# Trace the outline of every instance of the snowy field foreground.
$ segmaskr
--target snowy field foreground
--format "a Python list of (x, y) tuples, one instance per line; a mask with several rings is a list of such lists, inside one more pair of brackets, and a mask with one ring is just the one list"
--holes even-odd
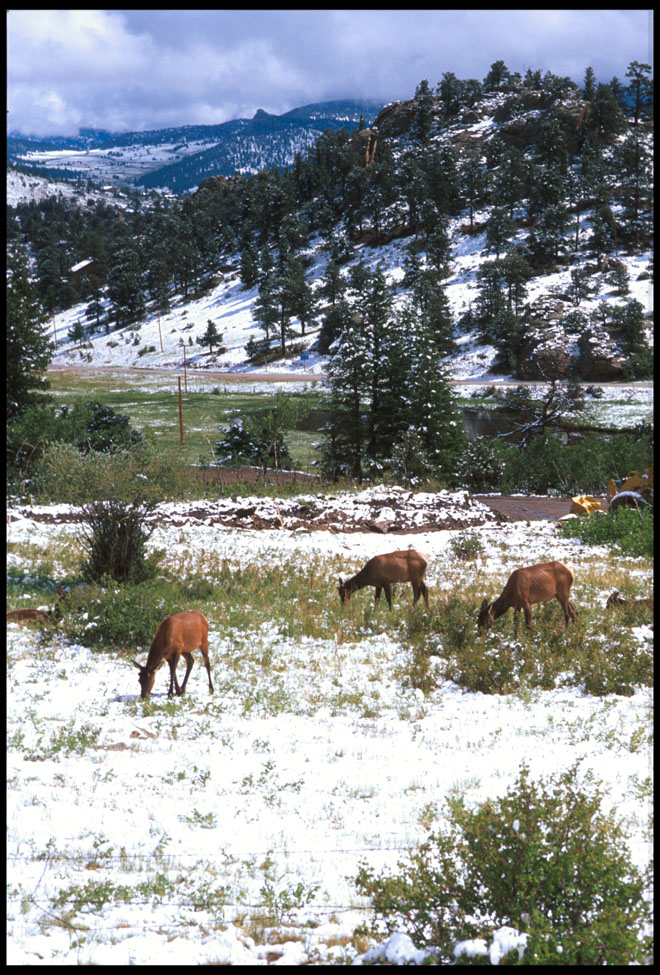
[[(650, 810), (639, 799), (639, 783), (651, 775), (651, 753), (633, 745), (650, 722), (651, 693), (642, 688), (631, 697), (591, 697), (575, 687), (498, 696), (465, 692), (450, 682), (428, 696), (402, 686), (396, 675), (409, 651), (388, 629), (350, 644), (331, 631), (316, 639), (292, 640), (274, 624), (255, 629), (233, 629), (210, 617), (210, 656), (215, 692), (211, 698), (198, 653), (185, 697), (168, 703), (166, 668), (159, 672), (148, 711), (139, 702), (137, 674), (128, 661), (58, 642), (44, 648), (33, 631), (8, 626), (8, 964), (293, 964), (369, 960), (377, 956), (400, 963), (424, 960), (406, 936), (396, 935), (382, 945), (355, 946), (348, 939), (368, 914), (353, 882), (360, 862), (394, 871), (405, 850), (427, 835), (420, 821), (454, 789), (462, 790), (470, 804), (505, 794), (525, 760), (533, 778), (553, 775), (579, 761), (581, 774), (595, 773), (607, 790), (607, 807), (630, 820), (632, 859), (642, 869), (652, 854), (645, 837)], [(431, 556), (427, 578), (431, 600), (478, 574), (489, 597), (497, 594), (513, 567), (560, 558), (576, 571), (572, 598), (578, 610), (592, 597), (587, 574), (613, 560), (646, 594), (652, 586), (649, 564), (560, 538), (553, 523), (482, 525), (477, 529), (485, 550), (478, 562), (458, 563), (451, 551), (451, 530), (391, 535), (226, 528), (192, 522), (157, 528), (149, 544), (168, 551), (167, 561), (203, 574), (217, 558), (266, 565), (328, 563), (328, 600), (338, 599), (332, 574), (339, 559), (349, 573), (372, 555), (412, 545)], [(68, 538), (77, 526), (38, 522), (24, 516), (10, 521), (7, 540), (31, 545), (9, 555), (9, 565), (30, 569), (28, 558), (54, 540)], [(519, 941), (510, 929), (501, 929), (491, 947), (490, 961)], [(71, 910), (93, 883), (99, 902)], [(634, 630), (639, 643), (652, 642), (652, 629), (641, 625)], [(266, 931), (268, 911), (279, 911), (279, 925)], [(372, 602), (372, 589), (353, 598)], [(135, 649), (142, 662), (147, 647)]]

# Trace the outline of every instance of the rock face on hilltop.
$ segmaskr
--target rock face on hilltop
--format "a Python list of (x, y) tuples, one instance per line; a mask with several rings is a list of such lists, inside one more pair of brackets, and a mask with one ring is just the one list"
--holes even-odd
[(239, 173), (234, 177), (227, 177), (217, 174), (202, 180), (197, 189), (194, 195), (211, 190), (217, 191), (218, 190), (232, 191), (236, 189), (242, 177)]
[[(490, 117), (504, 142), (522, 151), (537, 141), (541, 127), (547, 121), (557, 120), (564, 135), (569, 152), (576, 152), (584, 132), (584, 128), (592, 113), (591, 103), (581, 99), (578, 94), (555, 98), (547, 91), (521, 90), (510, 94), (504, 99), (494, 98), (471, 109), (466, 108), (453, 117), (448, 117), (442, 113), (439, 100), (435, 99), (435, 130), (446, 131), (450, 141), (468, 152), (473, 142), (475, 151), (481, 150), (493, 133), (485, 132), (479, 124)], [(374, 124), (383, 138), (402, 136), (409, 132), (414, 121), (416, 108), (414, 98), (401, 102), (393, 102), (381, 111)], [(479, 126), (471, 131), (470, 126)]]
[[(570, 153), (576, 152), (586, 123), (591, 115), (591, 104), (575, 97), (556, 102), (546, 109), (538, 108), (529, 110), (503, 123), (499, 134), (505, 142), (521, 151), (536, 142), (543, 124), (554, 120), (558, 122), (566, 141), (567, 148)], [(519, 102), (519, 107), (524, 107), (525, 95), (517, 97), (513, 100)], [(530, 92), (529, 95), (543, 95), (539, 92)], [(537, 101), (542, 105), (542, 98)]]

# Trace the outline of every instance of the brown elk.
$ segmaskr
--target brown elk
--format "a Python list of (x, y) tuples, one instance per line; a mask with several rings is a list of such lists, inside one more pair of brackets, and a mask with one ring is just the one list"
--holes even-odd
[(8, 623), (13, 622), (17, 622), (21, 627), (24, 622), (32, 621), (42, 623), (48, 622), (50, 616), (45, 612), (37, 609), (25, 608), (21, 608), (12, 610), (6, 612), (6, 620)]
[(573, 571), (560, 562), (556, 561), (518, 569), (511, 574), (501, 595), (491, 604), (484, 598), (478, 617), (478, 626), (487, 628), (513, 606), (515, 618), (521, 609), (525, 612), (526, 625), (530, 627), (532, 623), (531, 605), (555, 598), (559, 601), (564, 611), (566, 628), (570, 620), (574, 620), (578, 617), (574, 607), (569, 601), (569, 592), (574, 579)]
[[(169, 665), (170, 677), (168, 697), (172, 697), (174, 687), (178, 696), (183, 695), (193, 664), (192, 652), (197, 649), (201, 650), (208, 676), (210, 694), (213, 690), (208, 653), (208, 622), (201, 612), (194, 611), (185, 611), (166, 617), (160, 622), (150, 648), (146, 664), (142, 666), (136, 661), (132, 662), (139, 671), (139, 680), (142, 698), (148, 698), (154, 685), (156, 672), (166, 660)], [(176, 675), (176, 669), (180, 655), (186, 658), (186, 673), (180, 688)]]
[(375, 556), (354, 576), (345, 582), (340, 577), (338, 589), (342, 604), (356, 591), (368, 586), (375, 586), (375, 605), (379, 603), (381, 591), (384, 591), (390, 610), (392, 607), (392, 597), (391, 584), (399, 582), (410, 582), (414, 592), (413, 606), (422, 595), (428, 609), (428, 590), (424, 578), (428, 564), (428, 557), (413, 549), (409, 549)]
[[(22, 630), (22, 624), (29, 621), (40, 623), (46, 623), (51, 622), (57, 619), (61, 616), (57, 609), (49, 611), (43, 611), (38, 609), (26, 608), (21, 608), (6, 611), (6, 622), (18, 622)], [(57, 592), (60, 599), (65, 599), (65, 593), (59, 586)]]
[(653, 613), (654, 603), (653, 596), (647, 597), (636, 598), (629, 600), (623, 597), (616, 589), (608, 598), (606, 604), (606, 609), (611, 609), (613, 606), (631, 604), (637, 606), (644, 605)]

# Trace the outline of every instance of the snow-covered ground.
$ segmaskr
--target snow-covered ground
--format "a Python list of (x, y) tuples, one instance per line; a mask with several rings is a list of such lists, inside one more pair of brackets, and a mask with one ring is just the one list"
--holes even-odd
[[(447, 682), (428, 696), (402, 685), (396, 670), (407, 661), (408, 648), (389, 627), (350, 643), (331, 630), (317, 638), (291, 639), (274, 624), (242, 629), (223, 624), (220, 610), (210, 621), (210, 656), (215, 692), (211, 697), (198, 658), (184, 698), (167, 704), (165, 671), (159, 673), (152, 697), (153, 713), (143, 713), (135, 670), (128, 662), (57, 641), (44, 647), (30, 630), (8, 626), (8, 746), (7, 750), (8, 964), (293, 964), (355, 960), (359, 952), (348, 940), (368, 907), (352, 883), (360, 862), (394, 871), (405, 850), (426, 835), (421, 820), (454, 789), (464, 790), (470, 803), (505, 794), (525, 760), (534, 777), (553, 775), (579, 761), (581, 775), (598, 775), (607, 790), (606, 807), (630, 819), (632, 858), (643, 868), (652, 854), (645, 836), (650, 809), (638, 798), (640, 783), (652, 775), (650, 751), (633, 745), (648, 729), (652, 696), (647, 688), (625, 697), (595, 698), (574, 687), (498, 696), (468, 693)], [(574, 604), (593, 600), (593, 571), (600, 563), (617, 564), (647, 593), (652, 583), (647, 564), (561, 538), (552, 522), (479, 527), (485, 553), (477, 563), (456, 563), (448, 530), (399, 535), (239, 530), (191, 522), (160, 526), (150, 540), (180, 572), (212, 573), (218, 558), (237, 564), (320, 566), (341, 559), (348, 571), (373, 554), (413, 545), (431, 556), (427, 579), (432, 597), (480, 574), (485, 594), (494, 595), (524, 551), (528, 563), (560, 558), (575, 570)], [(30, 543), (30, 559), (52, 540), (69, 538), (76, 526), (42, 523), (23, 517), (10, 519), (7, 541)], [(401, 933), (363, 957), (419, 962), (423, 957)], [(72, 898), (92, 885), (106, 905), (71, 914)], [(490, 960), (516, 941), (516, 933), (504, 928), (494, 937)], [(285, 915), (265, 944), (267, 900)], [(9, 564), (35, 571), (27, 555), (10, 553)], [(651, 644), (652, 629), (640, 625), (634, 632), (641, 644)], [(339, 598), (329, 575), (328, 600)], [(61, 891), (69, 891), (62, 906), (53, 903)]]

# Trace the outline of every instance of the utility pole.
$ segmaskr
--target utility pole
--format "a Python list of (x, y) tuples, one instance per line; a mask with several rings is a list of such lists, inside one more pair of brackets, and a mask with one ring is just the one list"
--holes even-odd
[(179, 413), (180, 439), (180, 443), (182, 446), (184, 442), (183, 431), (182, 400), (181, 383), (181, 378), (179, 375), (178, 380), (178, 391)]

